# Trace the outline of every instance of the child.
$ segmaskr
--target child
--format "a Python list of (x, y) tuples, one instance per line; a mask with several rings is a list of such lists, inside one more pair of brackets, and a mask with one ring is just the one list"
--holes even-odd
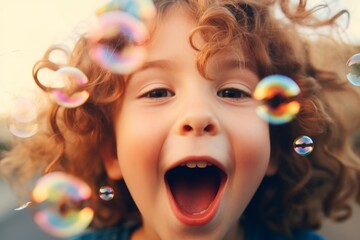
[[(94, 193), (91, 200), (95, 215), (89, 232), (79, 235), (77, 239), (323, 239), (312, 230), (320, 228), (325, 217), (340, 221), (349, 217), (351, 213), (350, 203), (360, 195), (358, 181), (360, 162), (352, 147), (352, 135), (359, 126), (359, 91), (346, 81), (345, 61), (356, 52), (350, 47), (343, 49), (341, 44), (331, 41), (326, 51), (320, 51), (319, 43), (305, 38), (299, 30), (300, 25), (310, 28), (335, 25), (342, 12), (330, 19), (321, 21), (314, 17), (315, 8), (307, 10), (306, 1), (300, 1), (296, 7), (287, 1), (267, 1), (155, 0), (157, 15), (153, 21), (146, 20), (152, 36), (144, 44), (148, 53), (144, 64), (133, 72), (124, 74), (114, 73), (99, 65), (89, 54), (90, 44), (86, 36), (80, 39), (71, 54), (68, 65), (80, 69), (89, 78), (86, 87), (90, 98), (81, 106), (74, 108), (64, 108), (52, 103), (46, 110), (43, 117), (50, 128), (45, 128), (32, 138), (20, 141), (1, 162), (1, 173), (20, 186), (36, 175), (56, 171), (62, 171), (82, 179), (91, 187), (93, 193), (103, 186), (114, 188), (114, 199), (105, 202)], [(263, 77), (279, 74), (292, 78), (302, 90), (297, 99), (302, 108), (293, 121), (280, 125), (269, 124), (258, 116), (255, 110), (259, 103), (252, 98), (257, 84)], [(306, 156), (297, 154), (293, 147), (294, 139), (302, 135), (310, 136), (314, 142), (313, 152)], [(45, 90), (36, 74), (41, 68), (58, 69), (49, 59), (52, 48), (34, 68), (35, 81)], [(287, 19), (278, 20), (273, 12), (278, 3)], [(333, 52), (332, 58), (314, 60), (327, 51)]]

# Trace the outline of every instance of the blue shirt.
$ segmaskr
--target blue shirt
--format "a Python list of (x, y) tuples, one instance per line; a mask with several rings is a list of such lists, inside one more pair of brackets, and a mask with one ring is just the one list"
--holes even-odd
[[(245, 240), (326, 240), (315, 232), (310, 230), (302, 230), (297, 231), (290, 237), (280, 235), (268, 229), (264, 228), (255, 227), (245, 228)], [(129, 240), (132, 233), (141, 225), (137, 224), (121, 224), (119, 226), (102, 230), (96, 231), (89, 231), (82, 234), (70, 240)]]
[(95, 231), (89, 231), (85, 232), (80, 235), (70, 239), (73, 240), (129, 240), (133, 232), (140, 226), (139, 224), (129, 223), (128, 223), (119, 224), (118, 226), (101, 230)]

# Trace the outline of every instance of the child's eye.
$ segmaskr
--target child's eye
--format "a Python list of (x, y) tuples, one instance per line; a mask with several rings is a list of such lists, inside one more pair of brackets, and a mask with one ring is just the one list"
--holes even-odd
[(226, 88), (228, 89), (223, 89), (217, 92), (217, 96), (224, 98), (229, 98), (233, 100), (237, 99), (250, 98), (251, 96), (252, 95), (242, 90), (234, 88)]
[(144, 94), (142, 97), (151, 98), (162, 98), (171, 97), (175, 95), (173, 92), (167, 89), (156, 89), (152, 90)]

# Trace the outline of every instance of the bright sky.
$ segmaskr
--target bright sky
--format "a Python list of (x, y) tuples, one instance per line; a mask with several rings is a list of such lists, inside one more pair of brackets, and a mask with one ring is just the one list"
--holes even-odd
[[(75, 36), (77, 29), (82, 29), (91, 18), (95, 10), (109, 1), (103, 0), (33, 0), (29, 1), (23, 0), (0, 0), (0, 104), (0, 117), (4, 115), (8, 110), (13, 95), (24, 92), (30, 92), (35, 86), (32, 79), (31, 72), (33, 64), (40, 58), (49, 45), (56, 43), (70, 43)], [(328, 0), (336, 7), (342, 6), (350, 10), (352, 15), (350, 28), (348, 30), (349, 34), (360, 41), (360, 27), (355, 23), (360, 23), (360, 1), (356, 0)], [(308, 2), (324, 2), (320, 0), (312, 0)]]

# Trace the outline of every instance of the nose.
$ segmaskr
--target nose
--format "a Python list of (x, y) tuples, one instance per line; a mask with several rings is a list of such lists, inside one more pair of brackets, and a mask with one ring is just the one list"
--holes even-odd
[(191, 109), (191, 107), (186, 109), (187, 110), (181, 119), (179, 120), (177, 128), (178, 130), (178, 134), (183, 135), (197, 136), (208, 135), (212, 136), (217, 134), (219, 131), (219, 124), (217, 119), (214, 114), (210, 109), (206, 108), (198, 109), (200, 108)]

